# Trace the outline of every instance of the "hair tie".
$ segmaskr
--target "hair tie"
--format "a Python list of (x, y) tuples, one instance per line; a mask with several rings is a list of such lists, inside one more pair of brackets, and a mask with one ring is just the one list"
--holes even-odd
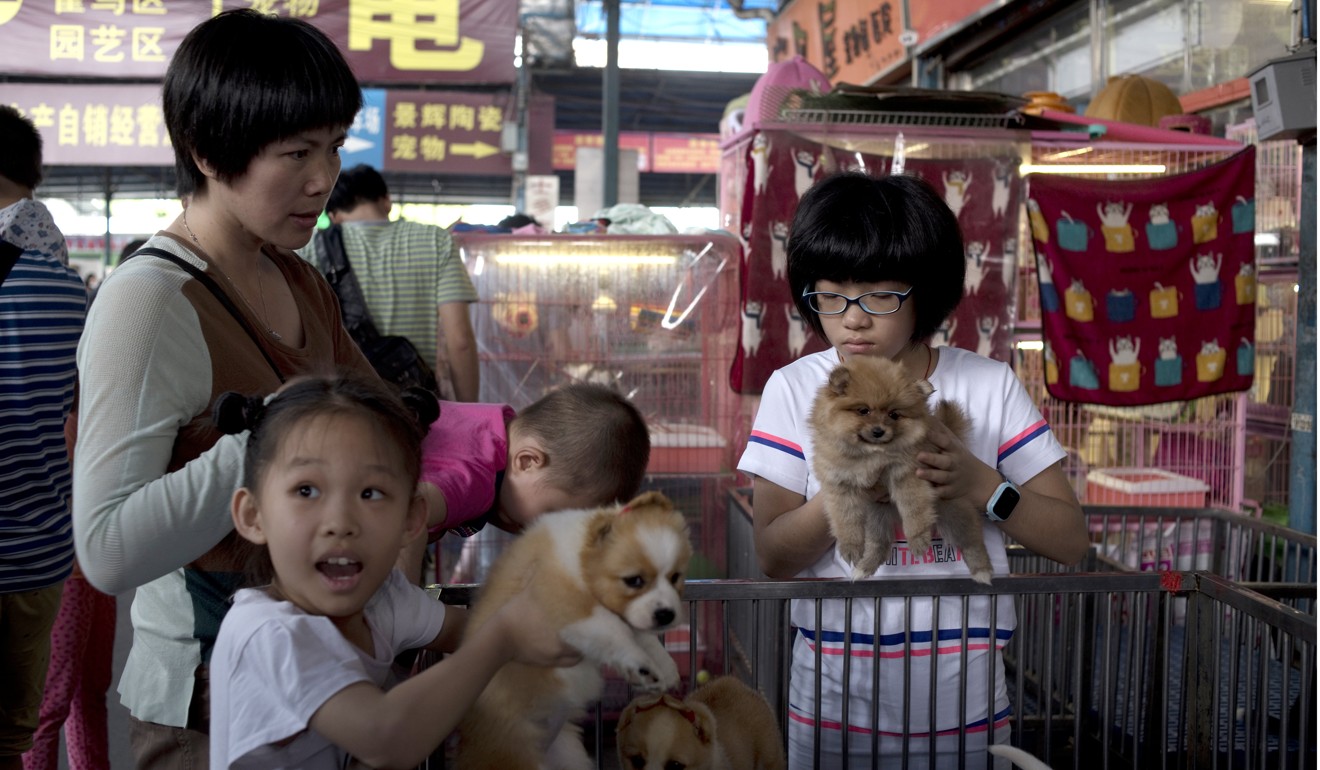
[(428, 432), (430, 427), (439, 417), (441, 410), (439, 402), (435, 394), (429, 390), (415, 386), (407, 387), (400, 395), (404, 404), (415, 416), (423, 436)]
[(265, 411), (265, 403), (263, 397), (252, 397), (236, 392), (230, 391), (221, 395), (214, 404), (212, 417), (215, 425), (224, 434), (231, 435), (252, 429), (259, 422)]

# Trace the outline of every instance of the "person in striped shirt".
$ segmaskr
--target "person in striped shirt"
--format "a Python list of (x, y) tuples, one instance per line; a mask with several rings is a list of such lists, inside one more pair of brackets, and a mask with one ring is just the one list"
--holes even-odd
[[(370, 314), (380, 334), (406, 337), (436, 372), (442, 400), (476, 403), (480, 394), (477, 347), (468, 308), (478, 297), (450, 233), (440, 226), (388, 218), (393, 205), (386, 182), (377, 169), (362, 163), (342, 172), (330, 196), (326, 212), (333, 223), (341, 224), (345, 251), (361, 287)], [(317, 265), (322, 265), (317, 238), (299, 253)]]
[(41, 137), (34, 125), (11, 106), (0, 105), (0, 245), (16, 258), (0, 286), (0, 684), (0, 770), (22, 767), (21, 756), (31, 745), (42, 700), (50, 648), (50, 632), (60, 604), (63, 585), (72, 568), (74, 551), (70, 513), (71, 471), (64, 438), (64, 422), (72, 403), (76, 378), (75, 355), (86, 313), (87, 293), (81, 278), (68, 264), (66, 241), (45, 206), (32, 198), (42, 170)]
[[(983, 536), (997, 576), (1008, 572), (1004, 533), (1035, 552), (1065, 564), (1079, 562), (1089, 545), (1080, 506), (1060, 465), (1064, 452), (1010, 366), (961, 349), (929, 346), (926, 342), (962, 299), (965, 267), (963, 244), (956, 218), (930, 185), (911, 176), (874, 178), (850, 172), (822, 180), (800, 200), (787, 245), (789, 290), (802, 316), (831, 347), (783, 366), (768, 380), (739, 469), (753, 476), (754, 538), (762, 570), (772, 578), (849, 578), (852, 567), (841, 558), (824, 514), (819, 480), (812, 472), (813, 447), (808, 418), (815, 395), (838, 363), (854, 356), (885, 356), (932, 383), (936, 398), (955, 400), (972, 418), (972, 432), (965, 444), (945, 430), (933, 437), (940, 451), (918, 453), (918, 475), (934, 484), (941, 499), (961, 498), (987, 513)], [(1011, 637), (1016, 624), (1012, 597), (972, 596), (965, 617), (956, 598), (938, 604), (930, 597), (853, 602), (850, 620), (843, 600), (824, 601), (818, 622), (814, 602), (795, 601), (788, 737), (790, 768), (838, 767), (845, 753), (854, 766), (871, 767), (873, 739), (878, 745), (881, 766), (894, 766), (906, 756), (907, 768), (986, 767), (986, 744), (1006, 741), (1009, 709), (1000, 650)], [(901, 534), (872, 579), (970, 576), (959, 552), (937, 538), (927, 553), (912, 553)], [(885, 503), (888, 490), (876, 489), (876, 499)]]

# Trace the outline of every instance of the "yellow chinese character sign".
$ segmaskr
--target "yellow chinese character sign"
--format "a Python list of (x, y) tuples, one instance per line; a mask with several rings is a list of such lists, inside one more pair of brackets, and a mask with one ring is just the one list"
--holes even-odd
[[(349, 131), (357, 150), (372, 149), (376, 154), (370, 162), (388, 171), (501, 176), (511, 174), (511, 155), (502, 147), (503, 117), (509, 114), (510, 92), (434, 91), (366, 89), (374, 95)], [(115, 85), (0, 82), (0, 104), (13, 106), (30, 119), (42, 134), (44, 161), (50, 165), (123, 166), (173, 166), (174, 159), (161, 108), (159, 86), (151, 84)], [(528, 148), (529, 172), (551, 173), (551, 133), (536, 132)], [(536, 96), (529, 102), (529, 118), (535, 126), (553, 124), (554, 105), (552, 99)], [(439, 118), (460, 115), (457, 121)]]
[(173, 154), (161, 112), (159, 87), (153, 85), (27, 84), (0, 82), (0, 103), (12, 106), (33, 121), (43, 137), (43, 160), (47, 165), (130, 166), (168, 166), (173, 164)]
[[(510, 95), (507, 91), (490, 93), (462, 91), (388, 91), (386, 97), (383, 166), (385, 170), (436, 173), (502, 175), (511, 173), (511, 155), (500, 146), (505, 115), (509, 114)], [(550, 143), (548, 131), (540, 133), (529, 149), (529, 168), (548, 172), (550, 168)], [(553, 122), (553, 102), (534, 98), (529, 106), (532, 125), (547, 125)]]
[[(366, 82), (427, 83), (512, 83), (516, 77), (514, 44), (518, 25), (518, 0), (319, 0), (315, 14), (303, 18), (326, 32), (340, 47), (359, 79)], [(226, 5), (237, 0), (225, 0)]]

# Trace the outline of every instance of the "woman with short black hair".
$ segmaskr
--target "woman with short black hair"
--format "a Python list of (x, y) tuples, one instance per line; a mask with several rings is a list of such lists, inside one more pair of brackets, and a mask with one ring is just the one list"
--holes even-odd
[(79, 561), (91, 583), (110, 594), (137, 588), (133, 609), (134, 638), (119, 690), (131, 713), (130, 736), (138, 767), (205, 767), (208, 754), (207, 661), (229, 598), (239, 585), (252, 547), (234, 534), (229, 499), (240, 485), (243, 436), (222, 437), (211, 422), (211, 404), (223, 392), (270, 393), (296, 373), (327, 373), (340, 366), (376, 376), (343, 328), (335, 296), (316, 270), (291, 251), (308, 243), (340, 170), (339, 149), (361, 104), (361, 91), (345, 59), (324, 34), (304, 21), (242, 10), (217, 14), (190, 31), (171, 61), (163, 84), (163, 111), (175, 153), (184, 212), (104, 281), (79, 347), (80, 395), (78, 443), (75, 454), (74, 525)]

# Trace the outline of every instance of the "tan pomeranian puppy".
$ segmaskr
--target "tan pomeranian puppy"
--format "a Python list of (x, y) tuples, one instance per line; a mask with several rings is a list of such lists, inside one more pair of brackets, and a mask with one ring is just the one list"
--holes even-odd
[[(930, 546), (936, 525), (946, 540), (961, 550), (973, 580), (989, 585), (993, 569), (982, 536), (983, 514), (961, 501), (940, 501), (932, 484), (916, 476), (918, 452), (933, 448), (926, 436), (938, 420), (962, 441), (970, 434), (971, 419), (952, 401), (940, 400), (932, 414), (927, 397), (935, 391), (928, 381), (913, 377), (903, 365), (883, 357), (854, 357), (836, 367), (816, 397), (810, 417), (814, 446), (813, 471), (821, 482), (824, 508), (842, 558), (853, 566), (853, 579), (868, 577), (890, 557), (895, 534), (895, 510), (913, 556), (919, 559)], [(879, 488), (887, 488), (893, 506), (879, 504), (875, 499)]]
[(700, 687), (684, 701), (666, 694), (646, 695), (634, 699), (623, 711), (617, 726), (617, 742), (620, 767), (641, 770), (783, 770), (787, 763), (776, 718), (762, 695), (733, 676), (720, 676)]

